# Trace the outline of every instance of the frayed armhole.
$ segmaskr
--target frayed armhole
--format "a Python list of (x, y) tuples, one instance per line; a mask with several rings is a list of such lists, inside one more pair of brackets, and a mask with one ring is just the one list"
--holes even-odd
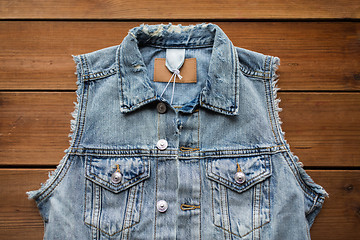
[(304, 167), (303, 163), (299, 161), (299, 157), (294, 154), (291, 150), (290, 145), (287, 141), (285, 137), (285, 133), (282, 129), (282, 122), (280, 118), (279, 113), (283, 110), (279, 106), (281, 99), (277, 96), (277, 92), (281, 89), (278, 86), (278, 82), (281, 76), (277, 72), (279, 68), (280, 64), (280, 58), (276, 57), (272, 57), (271, 70), (271, 84), (273, 97), (274, 111), (276, 126), (278, 132), (282, 142), (288, 150), (289, 156), (294, 164), (298, 175), (301, 180), (313, 191), (317, 193), (322, 198), (329, 196), (325, 189), (319, 185), (314, 182), (311, 178), (306, 172), (303, 167)]
[(76, 102), (73, 102), (74, 106), (74, 110), (70, 113), (72, 117), (70, 121), (70, 132), (68, 136), (70, 137), (69, 144), (69, 149), (64, 150), (65, 154), (57, 166), (55, 170), (48, 172), (48, 178), (43, 184), (42, 182), (39, 189), (26, 192), (29, 199), (34, 199), (38, 203), (39, 203), (49, 196), (55, 188), (61, 181), (64, 177), (71, 163), (69, 159), (69, 152), (72, 147), (76, 145), (76, 137), (80, 122), (79, 111), (79, 104), (81, 104), (83, 87), (82, 80), (82, 70), (81, 59), (80, 55), (72, 55), (74, 61), (76, 65), (76, 70), (75, 74), (77, 78), (76, 84), (77, 86), (76, 94), (77, 98)]

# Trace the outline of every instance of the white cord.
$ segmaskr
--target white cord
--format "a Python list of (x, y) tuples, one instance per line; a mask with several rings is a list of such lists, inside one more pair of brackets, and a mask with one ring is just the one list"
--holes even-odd
[(184, 78), (180, 75), (180, 71), (177, 69), (173, 69), (172, 71), (173, 73), (164, 89), (160, 96), (161, 97), (162, 97), (165, 91), (170, 83), (172, 79), (173, 78), (174, 78), (173, 85), (171, 100), (170, 105), (172, 105), (173, 98), (174, 94), (175, 86), (176, 77), (178, 77), (180, 79)]

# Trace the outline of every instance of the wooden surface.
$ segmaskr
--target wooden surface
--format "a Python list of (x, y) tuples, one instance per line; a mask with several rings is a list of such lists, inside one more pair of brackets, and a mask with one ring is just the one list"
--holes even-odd
[(68, 147), (71, 113), (74, 108), (76, 81), (75, 68), (71, 55), (84, 53), (119, 44), (130, 29), (143, 23), (154, 24), (170, 22), (183, 25), (210, 22), (218, 24), (230, 38), (234, 45), (281, 58), (279, 90), (282, 126), (293, 152), (298, 155), (311, 177), (331, 194), (311, 229), (312, 240), (359, 239), (360, 230), (360, 83), (360, 3), (356, 1), (309, 1), (244, 1), (240, 0), (212, 1), (98, 1), (70, 0), (66, 1), (40, 0), (36, 1), (0, 0), (0, 235), (0, 239), (42, 239), (43, 231), (42, 221), (34, 202), (26, 198), (25, 191), (36, 189), (47, 179), (48, 171), (53, 170), (64, 154), (64, 150)]
[[(359, 42), (360, 22), (337, 22), (333, 23), (325, 22), (219, 22), (218, 24), (230, 38), (234, 45), (259, 52), (277, 56), (281, 58), (281, 67), (279, 71), (281, 78), (280, 86), (282, 90), (338, 90), (347, 91), (360, 90), (360, 67), (359, 58), (360, 46)], [(85, 53), (109, 46), (120, 44), (129, 29), (139, 25), (143, 22), (110, 22), (92, 21), (88, 22), (40, 21), (0, 21), (0, 72), (0, 89), (28, 89), (75, 90), (74, 74), (74, 67), (71, 55)], [(178, 22), (182, 24), (193, 24), (197, 22)], [(150, 22), (156, 24), (162, 22)]]
[[(360, 93), (325, 93), (313, 92), (309, 93), (299, 92), (281, 92), (277, 95), (282, 99), (280, 106), (284, 110), (279, 114), (283, 123), (282, 127), (286, 133), (286, 137), (292, 148), (301, 159), (305, 166), (321, 166), (332, 167), (336, 166), (349, 167), (360, 167), (360, 153), (359, 149), (360, 143)], [(69, 143), (70, 121), (71, 117), (70, 112), (74, 110), (75, 92), (10, 92), (2, 91), (0, 95), (0, 101), (2, 105), (0, 109), (0, 117), (1, 121), (0, 130), (0, 141), (2, 146), (0, 150), (0, 165), (42, 165), (57, 164), (62, 157)]]
[(65, 1), (49, 0), (0, 0), (0, 16), (4, 19), (94, 19), (120, 19), (124, 20), (133, 19), (166, 19), (170, 17), (173, 19), (275, 19), (315, 19), (327, 19), (360, 18), (359, 5), (358, 1), (346, 0), (331, 1), (327, 0), (304, 0), (300, 1), (288, 0), (276, 0), (272, 1), (264, 0), (256, 0), (252, 1), (242, 0), (225, 0), (219, 1), (199, 0), (195, 1), (191, 0), (146, 0), (128, 1), (124, 0), (112, 1), (95, 0), (91, 1), (81, 0), (69, 0)]

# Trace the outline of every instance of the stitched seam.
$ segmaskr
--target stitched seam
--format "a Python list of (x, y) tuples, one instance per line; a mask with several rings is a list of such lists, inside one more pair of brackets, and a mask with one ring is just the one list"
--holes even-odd
[(255, 212), (254, 210), (255, 204), (254, 204), (256, 201), (256, 193), (257, 193), (255, 188), (257, 187), (254, 187), (253, 191), (253, 195), (252, 208), (253, 206), (252, 215), (252, 227), (254, 230), (255, 226), (255, 218), (256, 220), (255, 216)]
[[(262, 192), (262, 183), (264, 182), (260, 182), (259, 185), (259, 195), (258, 210), (258, 222), (257, 224), (258, 226), (261, 225), (261, 208)], [(259, 233), (260, 235), (260, 232)]]
[[(293, 173), (295, 176), (296, 181), (297, 181), (305, 194), (311, 198), (314, 199), (316, 196), (317, 195), (313, 190), (306, 187), (306, 190), (304, 185), (306, 185), (303, 181), (301, 177), (300, 178), (300, 174), (297, 169), (290, 156), (291, 161), (294, 166), (296, 172), (294, 172), (294, 171), (286, 158), (287, 158), (284, 154), (286, 153), (282, 153), (283, 157), (284, 156), (285, 160), (285, 161), (288, 165), (290, 169)], [(307, 190), (311, 191), (315, 196), (315, 197), (310, 195)]]
[(198, 111), (198, 140), (197, 149), (200, 150), (200, 111)]
[[(93, 204), (94, 208), (93, 210), (92, 219), (92, 223), (94, 223), (96, 222), (96, 225), (99, 225), (100, 221), (100, 192), (100, 188), (99, 186), (95, 186), (95, 193), (92, 194), (95, 194), (95, 200), (92, 200), (96, 202), (94, 203)], [(94, 216), (96, 216), (95, 219), (98, 219), (94, 221)], [(97, 236), (97, 233), (94, 233), (94, 235), (96, 234)]]
[(235, 84), (234, 82), (235, 86), (235, 107), (237, 110), (238, 106), (238, 88), (237, 90), (238, 82), (238, 71), (236, 67), (237, 66), (236, 63), (238, 59), (238, 58), (237, 54), (236, 49), (232, 48), (233, 52), (234, 56), (235, 54), (234, 65), (235, 70), (236, 68), (235, 75)]
[[(83, 114), (80, 113), (79, 120), (79, 124), (80, 132), (79, 136), (75, 144), (73, 144), (77, 146), (80, 145), (80, 142), (83, 134), (86, 118), (87, 103), (88, 103), (89, 90), (87, 89), (86, 99), (84, 107)], [(84, 83), (83, 90), (85, 93), (85, 85)], [(82, 99), (84, 98), (84, 94), (83, 92)], [(81, 122), (80, 120), (81, 118), (82, 120)]]
[[(113, 236), (127, 229), (132, 227), (138, 223), (139, 222), (135, 222), (135, 223), (128, 226), (118, 231), (113, 233), (114, 234), (111, 234), (105, 231), (94, 225), (87, 222), (84, 223), (104, 233), (109, 236)], [(141, 210), (140, 208), (140, 212), (141, 214)]]
[[(260, 180), (265, 180), (260, 178), (266, 171), (266, 170), (262, 172), (250, 179), (246, 181), (246, 183), (238, 187), (242, 187), (242, 189), (238, 189), (230, 185), (234, 184), (233, 182), (217, 174), (212, 171), (212, 165), (211, 163), (210, 173), (216, 176), (221, 179), (219, 179), (215, 178), (212, 176), (208, 176), (209, 178), (227, 185), (229, 188), (234, 190), (238, 192), (244, 190), (244, 188), (251, 186), (255, 183)], [(267, 170), (268, 168), (268, 164), (264, 156), (264, 159), (258, 159), (264, 161), (265, 161), (266, 167)], [(219, 180), (222, 179), (225, 181), (223, 181)], [(235, 186), (237, 186), (236, 183)], [(255, 179), (257, 180), (254, 180)]]
[(83, 109), (84, 105), (83, 105), (85, 89), (85, 85), (83, 81), (82, 84), (82, 90), (79, 104), (78, 114), (77, 118), (78, 117), (76, 126), (77, 126), (74, 133), (74, 139), (71, 148), (72, 148), (78, 145), (78, 141), (77, 137), (79, 133), (80, 128), (81, 128), (80, 124), (81, 122)]
[[(276, 131), (279, 135), (280, 141), (281, 139), (281, 127), (279, 126), (278, 119), (275, 115), (275, 107), (274, 105), (276, 100), (274, 95), (274, 91), (272, 81), (273, 83), (273, 77), (271, 76), (271, 72), (274, 76), (276, 74), (275, 71), (273, 72), (272, 73), (270, 69), (270, 71), (268, 79), (269, 81), (270, 79), (270, 83), (268, 84), (270, 89), (271, 102), (272, 114), (274, 119)], [(269, 69), (272, 64), (274, 58), (272, 56), (269, 63)]]
[[(212, 215), (213, 223), (215, 223), (215, 218), (214, 216), (215, 214), (214, 209), (215, 211), (214, 206), (214, 184), (215, 184), (212, 180), (210, 183), (211, 187), (212, 197)], [(207, 161), (206, 168), (206, 172), (208, 172), (208, 169), (209, 161)]]
[(112, 191), (110, 192), (118, 193), (124, 190), (126, 190), (126, 189), (147, 178), (147, 176), (143, 177), (132, 183), (130, 183), (132, 184), (125, 187), (120, 190), (116, 191), (116, 190), (109, 189), (109, 187), (105, 185), (104, 185), (96, 180), (91, 178), (88, 178), (89, 180), (94, 182), (108, 190)]
[(139, 214), (139, 218), (138, 222), (140, 222), (141, 217), (142, 205), (143, 201), (142, 203), (143, 199), (143, 191), (145, 183), (144, 182), (140, 183), (142, 184), (141, 189), (141, 194), (140, 205)]
[[(224, 198), (225, 202), (224, 209), (226, 213), (226, 220), (228, 227), (227, 225), (227, 230), (228, 228), (231, 232), (231, 226), (230, 215), (228, 207), (229, 208), (228, 194), (228, 190), (227, 188), (223, 186), (222, 189), (223, 187), (224, 193)], [(230, 239), (230, 236), (229, 237)]]
[[(68, 161), (68, 156), (65, 161), (66, 161), (63, 166), (64, 166), (59, 172), (59, 173), (52, 183), (44, 192), (44, 193), (50, 189), (52, 187), (51, 191), (47, 193), (43, 198), (39, 197), (38, 202), (39, 200), (39, 204), (40, 203), (50, 195), (63, 179), (68, 171), (73, 161)], [(64, 172), (62, 176), (55, 185), (56, 186), (52, 186), (52, 184), (56, 182), (58, 178), (63, 171), (65, 167), (65, 164), (69, 164), (68, 165), (65, 172)]]
[(268, 222), (272, 221), (271, 220), (271, 204), (270, 200), (271, 201), (270, 195), (271, 189), (270, 190), (271, 183), (270, 185), (270, 180), (269, 178), (267, 183), (268, 185), (267, 189), (268, 199), (268, 210), (269, 208), (268, 213), (269, 218)]
[[(79, 119), (82, 119), (82, 122), (79, 122), (80, 132), (79, 137), (76, 142), (77, 147), (80, 143), (82, 136), (84, 128), (85, 123), (85, 119), (87, 107), (89, 92), (88, 88), (86, 91), (86, 99), (84, 107), (83, 114), (80, 113), (80, 115)], [(86, 67), (87, 72), (91, 72), (90, 71), (86, 57), (84, 55), (84, 60)], [(85, 91), (86, 87), (85, 83), (83, 86), (83, 93), (82, 98), (84, 98)]]
[(158, 140), (160, 140), (160, 123), (159, 125), (160, 121), (160, 113), (158, 113), (158, 117), (157, 128), (158, 136)]
[(88, 181), (85, 177), (85, 186), (84, 201), (85, 199), (84, 206), (84, 217), (83, 215), (85, 224), (86, 222), (86, 214), (88, 211), (86, 207), (87, 197), (87, 189), (89, 188), (89, 184), (93, 184), (93, 182)]
[[(308, 188), (306, 184), (303, 180), (300, 173), (299, 172), (295, 162), (294, 162), (289, 153), (289, 157), (296, 172), (296, 177), (295, 177), (301, 186), (303, 190), (310, 198), (314, 199), (316, 198), (318, 194), (315, 192), (309, 187)], [(311, 194), (307, 192), (309, 191), (315, 196), (309, 195)], [(286, 152), (282, 153), (284, 155), (285, 153)], [(288, 164), (289, 165), (288, 161), (286, 161)], [(284, 157), (286, 158), (285, 155)]]
[[(181, 156), (173, 154), (174, 155), (168, 154), (164, 154), (158, 153), (149, 155), (143, 154), (142, 155), (136, 154), (122, 154), (124, 155), (118, 154), (113, 154), (93, 153), (78, 153), (74, 152), (68, 154), (70, 155), (83, 156), (92, 155), (105, 157), (106, 156), (112, 156), (112, 157), (116, 156), (121, 157), (123, 156), (136, 157), (178, 157), (181, 159), (192, 159), (196, 158), (200, 159), (207, 158), (219, 158), (240, 157), (251, 157), (261, 155), (266, 155), (275, 154), (283, 152), (285, 152), (288, 150), (278, 150), (280, 151), (264, 152), (243, 153), (227, 154), (213, 156), (209, 155), (200, 156), (196, 155), (196, 156), (191, 155), (187, 156)], [(200, 150), (199, 153), (201, 153)]]
[(213, 108), (223, 111), (230, 113), (233, 113), (233, 111), (228, 110), (218, 107), (212, 105), (204, 102), (204, 101), (201, 100), (201, 104), (206, 105)]
[[(140, 175), (144, 174), (145, 173), (147, 175), (141, 178), (137, 181), (135, 182), (137, 182), (142, 179), (147, 177), (149, 174), (148, 167), (149, 163), (149, 160), (145, 160), (143, 161), (142, 161), (144, 169), (146, 169), (142, 173), (132, 178), (127, 181), (120, 184), (119, 186), (124, 185), (129, 182), (136, 178)], [(89, 174), (94, 176), (99, 179), (105, 182), (110, 184), (112, 186), (116, 187), (118, 186), (114, 184), (107, 180), (105, 180), (89, 171)], [(129, 185), (123, 187), (118, 190), (112, 190), (115, 191), (120, 191), (125, 188), (129, 186), (131, 184), (127, 184)], [(86, 167), (89, 168), (92, 166), (91, 163)], [(96, 181), (95, 179), (89, 177), (91, 181), (91, 179), (92, 179)], [(107, 185), (102, 185), (105, 186)], [(91, 157), (90, 159), (92, 159)], [(87, 175), (88, 177), (88, 174)]]
[(313, 203), (310, 209), (308, 209), (310, 210), (306, 212), (306, 215), (308, 215), (312, 212), (316, 205), (318, 198), (318, 196), (317, 196), (313, 199)]
[(245, 75), (249, 77), (256, 78), (260, 80), (261, 80), (265, 77), (262, 75), (252, 75), (254, 74), (244, 72), (242, 69), (240, 69), (244, 76)]
[[(267, 81), (263, 81), (264, 85), (266, 98), (267, 108), (268, 113), (271, 126), (271, 129), (274, 135), (276, 143), (278, 143), (279, 142), (275, 133), (273, 126), (272, 116), (269, 108), (270, 103), (269, 102), (269, 93), (267, 87)], [(271, 107), (272, 109), (272, 106)]]
[(87, 207), (86, 209), (87, 203), (87, 194), (88, 182), (86, 178), (85, 179), (85, 184), (84, 182), (85, 187), (84, 198), (84, 208), (83, 221), (86, 222), (86, 217)]
[[(202, 185), (202, 179), (201, 177), (202, 173), (201, 168), (200, 161), (198, 161), (199, 170), (200, 186), (199, 201), (200, 206), (201, 206), (201, 201)], [(201, 211), (202, 211), (200, 207), (199, 213), (199, 239), (201, 240)]]
[(90, 71), (86, 56), (84, 54), (83, 57), (86, 69), (86, 73), (83, 75), (88, 75)]
[[(157, 203), (158, 185), (157, 187), (158, 181), (158, 159), (154, 159), (156, 160), (156, 172), (155, 176), (156, 174), (155, 185), (155, 203)], [(156, 239), (156, 230), (157, 216), (156, 207), (154, 207), (155, 218), (154, 225), (154, 240)]]
[[(134, 205), (137, 189), (140, 186), (138, 185), (137, 185), (130, 189), (131, 191), (132, 189), (131, 195), (132, 193), (132, 199), (131, 197), (132, 202), (130, 210), (130, 214), (129, 218), (130, 217), (129, 221), (128, 221), (130, 225), (131, 225), (133, 214)], [(127, 235), (126, 238), (127, 240), (129, 237), (129, 232), (130, 232), (128, 228), (128, 231), (123, 233)], [(136, 221), (133, 222), (136, 223)]]
[[(108, 71), (108, 73), (100, 72), (93, 73), (84, 75), (83, 78), (84, 78), (84, 82), (89, 81), (105, 78), (112, 75), (115, 75), (116, 73), (115, 69), (113, 68)], [(96, 76), (97, 75), (99, 76)]]
[(244, 237), (249, 234), (255, 230), (260, 228), (264, 226), (265, 225), (271, 221), (268, 221), (266, 222), (260, 226), (255, 228), (248, 232), (243, 235), (240, 235), (235, 233), (220, 226), (215, 224), (214, 222), (214, 224), (215, 226), (220, 228), (232, 234), (241, 238)]
[(155, 97), (157, 96), (152, 96), (154, 97), (151, 97), (135, 104), (131, 105), (130, 106), (130, 107), (124, 104), (124, 107), (128, 108), (129, 111), (133, 110), (133, 109), (138, 107), (139, 106), (143, 103), (149, 100), (157, 98)]
[[(185, 47), (186, 46), (182, 47), (176, 47), (172, 46), (172, 48), (184, 48), (188, 49), (195, 48), (210, 47), (213, 47), (213, 44), (209, 43), (210, 44), (194, 45), (187, 46)], [(147, 43), (147, 46), (149, 46), (161, 48), (165, 48), (165, 46), (163, 45), (151, 44)]]
[[(131, 209), (132, 205), (131, 203), (133, 199), (133, 194), (135, 186), (134, 188), (130, 188), (128, 191), (127, 199), (126, 204), (125, 212), (123, 221), (122, 228), (119, 230), (123, 229), (123, 230), (127, 229), (128, 225), (130, 226), (131, 225), (131, 221), (130, 221), (126, 218), (130, 218), (130, 219), (132, 218), (128, 216), (131, 215)], [(126, 232), (124, 231), (122, 234), (122, 239), (126, 238), (125, 237)], [(130, 224), (127, 224), (128, 223)]]
[[(240, 235), (235, 233), (230, 230), (226, 229), (215, 223), (214, 214), (214, 206), (212, 206), (213, 209), (213, 221), (214, 225), (234, 235), (241, 237), (243, 237), (249, 234), (255, 230), (260, 228), (270, 222), (270, 190), (267, 190), (268, 194), (269, 200), (268, 198), (269, 214), (269, 220), (265, 222), (259, 226), (244, 234), (245, 235)], [(213, 184), (216, 184), (213, 182), (211, 183), (212, 187), (212, 205), (213, 205), (214, 196), (213, 193)], [(220, 186), (222, 186), (221, 184)], [(220, 198), (222, 199), (222, 197)], [(220, 201), (222, 202), (222, 200)], [(208, 163), (209, 165), (209, 162)], [(208, 173), (208, 170), (207, 171)], [(261, 185), (261, 182), (260, 183)], [(261, 199), (260, 200), (261, 202)], [(260, 205), (260, 202), (259, 203)]]
[[(279, 147), (283, 147), (286, 145), (282, 144), (281, 145), (277, 145), (266, 147), (249, 148), (245, 149), (231, 149), (221, 150), (217, 150), (199, 151), (202, 153), (214, 152), (233, 151), (245, 151), (254, 150), (269, 149)], [(71, 148), (75, 150), (77, 149), (80, 150), (96, 150), (115, 151), (134, 151), (138, 150), (143, 151), (154, 151), (158, 149), (143, 149), (139, 148), (129, 149), (114, 149), (96, 148), (92, 148), (76, 147)], [(176, 151), (178, 150), (174, 150), (170, 149), (166, 151)], [(286, 149), (283, 150), (286, 151)], [(119, 155), (121, 155), (120, 153)], [(125, 155), (124, 153), (123, 155)]]
[[(221, 213), (221, 220), (222, 226), (226, 227), (225, 226), (224, 221), (225, 216), (223, 210), (223, 190), (222, 185), (217, 184), (219, 188), (220, 194), (220, 201), (221, 205), (220, 203)], [(226, 239), (226, 233), (224, 230), (224, 239)]]
[(109, 236), (113, 236), (127, 229), (132, 227), (138, 223), (136, 223), (131, 225), (123, 229), (112, 234), (110, 234), (106, 232), (98, 227), (92, 224), (86, 223), (84, 223), (98, 230), (99, 231), (100, 231)]

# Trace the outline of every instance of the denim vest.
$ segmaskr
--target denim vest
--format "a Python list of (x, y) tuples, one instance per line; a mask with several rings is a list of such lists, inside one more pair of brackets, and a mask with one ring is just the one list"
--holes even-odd
[[(213, 23), (184, 26), (170, 24), (143, 25), (130, 29), (121, 44), (85, 54), (73, 56), (77, 70), (77, 100), (71, 123), (70, 145), (59, 165), (40, 189), (28, 192), (29, 197), (35, 200), (45, 224), (44, 239), (90, 239), (94, 240), (115, 239), (254, 239), (295, 240), (310, 239), (309, 230), (321, 208), (327, 193), (322, 187), (315, 183), (303, 169), (298, 157), (292, 153), (281, 128), (276, 84), (278, 80), (275, 72), (279, 65), (279, 58), (235, 47), (220, 27)], [(166, 49), (185, 49), (185, 59), (196, 58), (196, 82), (191, 83), (171, 82), (157, 82), (153, 80), (155, 58), (166, 58)]]

